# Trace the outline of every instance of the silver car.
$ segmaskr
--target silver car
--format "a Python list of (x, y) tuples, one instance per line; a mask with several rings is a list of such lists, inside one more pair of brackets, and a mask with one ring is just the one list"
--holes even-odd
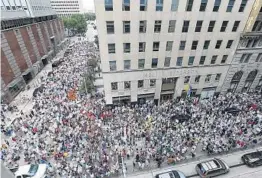
[(225, 174), (229, 172), (229, 167), (224, 161), (220, 159), (215, 158), (198, 164), (196, 166), (196, 171), (199, 175), (202, 178), (208, 178), (220, 175)]
[(172, 171), (164, 172), (156, 175), (155, 178), (186, 178), (186, 176), (184, 175), (185, 174), (179, 171), (173, 170)]

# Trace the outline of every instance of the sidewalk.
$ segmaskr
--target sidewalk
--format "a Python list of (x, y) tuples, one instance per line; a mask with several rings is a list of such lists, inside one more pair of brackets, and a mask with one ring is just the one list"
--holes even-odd
[[(172, 166), (166, 168), (150, 170), (149, 171), (133, 173), (134, 174), (127, 175), (128, 178), (149, 178), (155, 176), (155, 175), (163, 172), (167, 172), (171, 170), (178, 170), (182, 172), (187, 176), (194, 175), (196, 174), (195, 167), (197, 163), (207, 160), (211, 159), (209, 158), (205, 158), (197, 161), (195, 161), (183, 164)], [(244, 151), (240, 151), (230, 154), (221, 156), (217, 156), (217, 158), (220, 158), (225, 161), (228, 165), (229, 166), (231, 166), (242, 163), (241, 158), (242, 155), (249, 152), (256, 151), (257, 149), (261, 150), (262, 148), (262, 147), (258, 147), (254, 149), (249, 149)], [(236, 171), (231, 171), (232, 173), (226, 175), (225, 177), (234, 177), (234, 175)], [(244, 166), (240, 168), (244, 171), (251, 169), (249, 167)], [(256, 171), (256, 169), (252, 169), (250, 170), (252, 171)], [(257, 169), (261, 169), (261, 167)], [(233, 167), (232, 170), (234, 169)]]

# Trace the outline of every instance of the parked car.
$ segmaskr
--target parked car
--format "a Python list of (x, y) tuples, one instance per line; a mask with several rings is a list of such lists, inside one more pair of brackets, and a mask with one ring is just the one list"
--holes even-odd
[(13, 172), (16, 178), (23, 178), (27, 177), (34, 178), (44, 178), (46, 177), (47, 165), (45, 164), (30, 164), (32, 165), (28, 165), (20, 166), (17, 168), (10, 169), (11, 172)]
[(253, 152), (245, 154), (241, 157), (242, 160), (247, 166), (252, 167), (262, 166), (262, 151), (255, 151), (257, 152)]
[(224, 111), (224, 113), (227, 112), (227, 113), (231, 113), (233, 115), (237, 115), (241, 110), (236, 107), (233, 106), (233, 107), (226, 108)]
[(177, 119), (179, 123), (182, 123), (187, 121), (190, 120), (191, 116), (187, 114), (174, 114), (176, 115), (172, 115), (170, 118), (171, 121), (176, 121)]
[(162, 173), (156, 175), (155, 178), (186, 178), (186, 176), (184, 175), (185, 174), (179, 171), (173, 170), (171, 171), (170, 171)]
[(229, 172), (229, 167), (224, 161), (220, 159), (215, 158), (204, 162), (202, 162), (196, 165), (196, 171), (199, 175), (202, 178), (208, 178), (220, 175), (225, 174)]

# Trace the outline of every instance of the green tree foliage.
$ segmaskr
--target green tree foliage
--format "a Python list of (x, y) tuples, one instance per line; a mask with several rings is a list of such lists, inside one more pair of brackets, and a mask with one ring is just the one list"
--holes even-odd
[(87, 21), (89, 20), (93, 21), (96, 20), (96, 16), (95, 13), (85, 13), (84, 16)]
[(80, 92), (82, 93), (86, 92), (89, 93), (93, 94), (91, 93), (95, 91), (94, 80), (95, 80), (94, 76), (90, 73), (86, 73), (83, 78), (82, 80), (82, 84), (80, 88)]
[(68, 18), (63, 18), (64, 25), (67, 30), (73, 35), (78, 34), (84, 34), (87, 30), (87, 25), (86, 21), (84, 17), (84, 15), (79, 14), (75, 14), (70, 17)]

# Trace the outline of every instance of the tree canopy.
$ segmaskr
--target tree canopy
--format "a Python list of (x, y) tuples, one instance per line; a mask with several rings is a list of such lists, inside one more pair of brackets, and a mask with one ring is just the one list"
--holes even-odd
[(84, 34), (87, 30), (87, 24), (85, 19), (83, 15), (79, 14), (75, 14), (73, 15), (68, 18), (63, 18), (64, 25), (67, 30), (74, 35), (77, 34)]
[(84, 16), (86, 20), (91, 20), (92, 21), (96, 20), (96, 17), (95, 13), (85, 13)]

